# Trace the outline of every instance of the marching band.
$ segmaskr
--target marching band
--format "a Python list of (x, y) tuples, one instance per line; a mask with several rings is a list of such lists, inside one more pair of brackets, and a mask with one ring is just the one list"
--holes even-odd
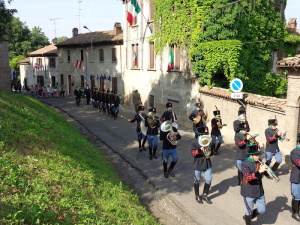
[[(282, 161), (282, 156), (278, 145), (278, 141), (288, 140), (286, 137), (286, 132), (280, 133), (277, 128), (278, 122), (276, 118), (268, 120), (268, 127), (265, 131), (266, 144), (265, 153), (266, 163), (260, 159), (261, 154), (260, 145), (255, 139), (257, 135), (249, 135), (250, 127), (246, 115), (246, 110), (243, 108), (238, 111), (238, 119), (233, 122), (233, 129), (235, 133), (234, 139), (236, 152), (235, 156), (238, 173), (238, 183), (241, 187), (241, 194), (245, 208), (245, 214), (243, 217), (246, 225), (250, 225), (252, 219), (264, 213), (266, 209), (266, 205), (262, 181), (263, 177), (277, 181), (279, 180), (275, 173)], [(150, 108), (148, 114), (145, 114), (145, 107), (140, 104), (136, 106), (136, 113), (133, 119), (126, 119), (131, 123), (137, 122), (136, 131), (138, 140), (139, 152), (147, 151), (145, 147), (146, 141), (148, 141), (149, 160), (157, 159), (158, 143), (158, 135), (162, 145), (161, 157), (163, 164), (163, 176), (166, 178), (175, 177), (174, 168), (178, 161), (177, 144), (181, 137), (178, 130), (178, 118), (176, 114), (172, 109), (172, 103), (168, 102), (166, 105), (167, 110), (163, 113), (161, 117), (156, 116), (156, 108)], [(208, 195), (212, 181), (212, 163), (210, 157), (219, 155), (219, 149), (223, 142), (221, 130), (226, 124), (222, 124), (221, 114), (217, 107), (213, 114), (214, 116), (211, 121), (211, 136), (207, 126), (207, 116), (201, 108), (201, 103), (197, 102), (188, 119), (192, 121), (193, 129), (195, 136), (191, 144), (191, 153), (194, 159), (192, 166), (194, 173), (194, 189), (196, 202), (200, 204), (204, 201), (209, 204), (213, 204)], [(298, 134), (296, 147), (291, 153), (292, 169), (290, 177), (291, 187), (291, 192), (293, 197), (292, 204), (292, 216), (296, 221), (300, 222), (299, 208), (300, 206), (300, 134)], [(92, 104), (95, 109), (111, 116), (112, 118), (116, 119), (119, 112), (120, 101), (116, 91), (110, 90), (95, 90), (92, 95)], [(202, 195), (198, 194), (202, 172), (204, 174), (205, 180)], [(270, 167), (273, 156), (276, 162)], [(172, 160), (168, 167), (168, 163), (170, 155)]]

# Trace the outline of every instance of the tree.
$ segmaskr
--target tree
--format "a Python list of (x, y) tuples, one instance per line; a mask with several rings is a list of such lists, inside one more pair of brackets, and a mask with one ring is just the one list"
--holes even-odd
[(59, 43), (68, 39), (68, 37), (64, 36), (60, 37), (57, 38), (57, 43)]
[(50, 44), (48, 39), (45, 35), (41, 28), (36, 26), (32, 28), (30, 40), (31, 42), (32, 50), (35, 50), (43, 47)]
[[(11, 16), (18, 10), (14, 9), (7, 9), (5, 4), (4, 0), (0, 0), (0, 41), (3, 40), (3, 36), (6, 34), (7, 34), (8, 29), (7, 28), (7, 24), (11, 21), (13, 17)], [(12, 0), (7, 1), (10, 3)]]
[(20, 70), (19, 69), (19, 64), (17, 63), (25, 58), (23, 55), (22, 55), (18, 55), (20, 56), (17, 56), (13, 58), (9, 61), (9, 64), (10, 68), (16, 71)]

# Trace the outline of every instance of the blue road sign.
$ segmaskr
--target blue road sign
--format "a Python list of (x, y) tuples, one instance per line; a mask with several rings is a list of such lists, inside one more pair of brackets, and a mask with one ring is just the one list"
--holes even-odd
[(233, 92), (241, 92), (241, 91), (243, 88), (243, 83), (240, 79), (236, 78), (232, 80), (230, 84), (230, 87)]

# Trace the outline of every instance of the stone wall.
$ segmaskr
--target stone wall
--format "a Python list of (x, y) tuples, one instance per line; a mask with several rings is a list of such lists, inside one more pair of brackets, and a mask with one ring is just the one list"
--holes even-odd
[(8, 55), (8, 41), (3, 41), (5, 42), (0, 42), (0, 81), (0, 90), (3, 91), (10, 92), (11, 88), (10, 79), (9, 60)]

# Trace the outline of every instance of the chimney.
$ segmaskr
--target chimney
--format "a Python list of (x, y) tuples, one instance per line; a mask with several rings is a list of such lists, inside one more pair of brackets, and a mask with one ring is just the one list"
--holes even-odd
[(114, 26), (114, 31), (115, 35), (117, 35), (121, 33), (122, 33), (122, 29), (121, 24), (122, 23), (116, 22)]
[(53, 45), (57, 44), (57, 38), (56, 37), (52, 40), (52, 44), (55, 44)]
[(297, 29), (297, 18), (289, 18), (288, 21), (288, 23), (286, 27), (292, 31), (296, 31)]
[(78, 34), (78, 29), (77, 28), (73, 28), (72, 31), (72, 37), (79, 35)]

